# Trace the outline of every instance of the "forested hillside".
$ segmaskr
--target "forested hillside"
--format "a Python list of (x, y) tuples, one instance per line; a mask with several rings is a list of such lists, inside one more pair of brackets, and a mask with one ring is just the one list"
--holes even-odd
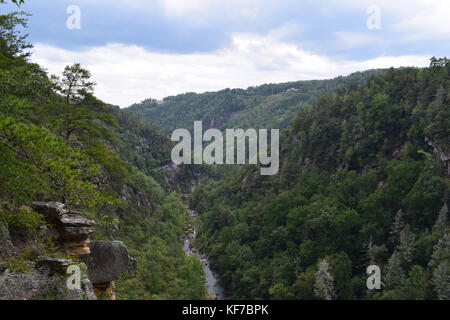
[(220, 91), (201, 94), (189, 93), (166, 98), (161, 101), (150, 99), (134, 105), (125, 110), (139, 115), (168, 133), (180, 128), (192, 129), (194, 121), (203, 121), (205, 128), (217, 128), (221, 129), (230, 128), (283, 128), (287, 127), (300, 108), (308, 105), (315, 101), (320, 95), (330, 93), (341, 87), (347, 87), (353, 83), (362, 83), (368, 80), (371, 76), (385, 72), (385, 70), (371, 70), (364, 72), (358, 72), (346, 77), (340, 77), (330, 80), (301, 81), (279, 84), (271, 84), (245, 89), (227, 89)]
[[(450, 232), (448, 219), (450, 158), (450, 66), (449, 60), (432, 58), (431, 67), (424, 69), (407, 68), (389, 71), (372, 79), (365, 84), (356, 84), (320, 98), (315, 104), (299, 111), (296, 118), (281, 137), (281, 171), (274, 177), (261, 177), (258, 168), (245, 167), (215, 183), (197, 188), (192, 197), (192, 205), (201, 215), (197, 245), (210, 255), (230, 297), (237, 299), (448, 299), (450, 267)], [(378, 264), (382, 273), (382, 290), (368, 291), (366, 285), (366, 267)]]
[[(160, 186), (165, 180), (159, 168), (168, 161), (170, 142), (155, 129), (140, 122), (137, 117), (105, 104), (94, 96), (94, 84), (88, 71), (78, 64), (67, 67), (59, 77), (49, 75), (39, 65), (30, 63), (27, 51), (31, 46), (19, 30), (26, 25), (25, 13), (0, 14), (0, 272), (8, 271), (0, 276), (0, 282), (13, 275), (30, 273), (40, 256), (59, 257), (55, 244), (45, 231), (48, 227), (42, 216), (29, 207), (33, 201), (56, 201), (64, 203), (72, 210), (81, 210), (98, 223), (93, 239), (122, 240), (128, 247), (132, 256), (138, 259), (137, 279), (117, 283), (117, 297), (124, 299), (199, 299), (207, 296), (202, 265), (198, 259), (184, 255), (181, 239), (190, 216), (179, 196)], [(43, 299), (51, 299), (51, 296), (39, 296)]]

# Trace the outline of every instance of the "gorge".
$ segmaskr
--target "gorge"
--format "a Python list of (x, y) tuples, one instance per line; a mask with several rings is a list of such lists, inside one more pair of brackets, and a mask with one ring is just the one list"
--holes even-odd
[[(330, 299), (353, 300), (429, 300), (448, 299), (450, 237), (448, 214), (449, 198), (450, 120), (450, 64), (448, 58), (432, 58), (429, 67), (370, 70), (328, 80), (302, 81), (168, 97), (159, 102), (149, 99), (125, 109), (105, 103), (95, 96), (91, 73), (78, 63), (66, 67), (59, 77), (50, 76), (42, 66), (31, 62), (26, 51), (30, 46), (19, 30), (26, 25), (26, 16), (13, 12), (0, 16), (0, 299), (48, 299), (187, 300), (215, 299), (207, 291), (222, 299), (325, 300)], [(262, 165), (174, 165), (171, 158), (173, 130), (190, 127), (197, 120), (208, 129), (279, 130), (279, 156), (272, 160), (278, 174), (261, 176)], [(384, 276), (382, 290), (366, 290), (367, 265), (378, 265)], [(80, 269), (83, 286), (79, 291), (67, 292), (65, 268), (73, 265)]]
[[(215, 300), (224, 300), (226, 299), (223, 288), (221, 286), (219, 280), (217, 276), (210, 266), (210, 262), (207, 256), (203, 254), (193, 247), (193, 241), (195, 241), (197, 234), (196, 228), (193, 226), (191, 226), (187, 235), (183, 237), (183, 249), (185, 253), (189, 255), (196, 255), (203, 265), (208, 292)], [(191, 213), (194, 220), (198, 218), (198, 214), (191, 210)]]

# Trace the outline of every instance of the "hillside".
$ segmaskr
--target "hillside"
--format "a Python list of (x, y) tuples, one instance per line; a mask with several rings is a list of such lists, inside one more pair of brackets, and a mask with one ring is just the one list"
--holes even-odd
[(130, 112), (134, 113), (168, 133), (179, 128), (185, 128), (190, 130), (193, 126), (194, 121), (203, 121), (204, 127), (221, 129), (228, 128), (285, 128), (295, 116), (300, 108), (313, 103), (319, 96), (332, 92), (341, 87), (347, 87), (354, 83), (363, 83), (373, 76), (385, 72), (385, 70), (372, 70), (363, 72), (358, 72), (346, 77), (340, 77), (330, 80), (301, 81), (279, 84), (269, 84), (257, 87), (251, 87), (245, 90), (241, 89), (227, 89), (216, 92), (208, 92), (203, 94), (189, 93), (166, 98), (161, 101), (149, 99), (125, 109)]
[(52, 225), (42, 214), (32, 209), (32, 202), (59, 202), (77, 215), (80, 210), (97, 224), (91, 240), (122, 240), (137, 261), (137, 274), (134, 279), (117, 282), (115, 295), (120, 299), (198, 299), (207, 297), (203, 269), (199, 260), (184, 254), (181, 239), (191, 219), (190, 214), (178, 195), (165, 188), (165, 179), (160, 169), (168, 160), (170, 141), (156, 129), (143, 123), (136, 117), (104, 103), (94, 96), (94, 84), (90, 79), (90, 73), (78, 64), (68, 66), (60, 77), (50, 77), (39, 65), (30, 63), (26, 51), (30, 46), (18, 30), (27, 23), (19, 12), (0, 16), (0, 255), (0, 299), (57, 299), (65, 287), (35, 287), (43, 276), (37, 268), (42, 259), (68, 259), (78, 262), (78, 257), (60, 249), (61, 245), (50, 232)]
[[(450, 160), (450, 64), (447, 59), (433, 59), (429, 69), (411, 68), (392, 70), (357, 86), (353, 86), (322, 97), (310, 107), (302, 109), (281, 138), (281, 169), (278, 175), (270, 178), (261, 176), (257, 167), (245, 167), (215, 183), (197, 188), (191, 199), (192, 205), (201, 215), (197, 245), (210, 255), (228, 293), (233, 299), (446, 299), (449, 288), (449, 223), (448, 219)], [(368, 291), (366, 285), (366, 267), (376, 264), (381, 268), (383, 285), (380, 291)]]

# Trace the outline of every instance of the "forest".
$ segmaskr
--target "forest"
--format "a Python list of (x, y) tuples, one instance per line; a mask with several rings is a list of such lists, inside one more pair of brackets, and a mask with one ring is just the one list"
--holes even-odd
[[(449, 104), (450, 64), (448, 59), (432, 58), (429, 69), (410, 68), (394, 69), (372, 78), (366, 84), (355, 84), (319, 98), (316, 103), (299, 111), (297, 116), (281, 138), (281, 170), (276, 177), (262, 177), (254, 167), (247, 166), (209, 185), (197, 187), (191, 199), (192, 206), (201, 214), (197, 245), (211, 256), (229, 295), (235, 299), (378, 299), (401, 300), (448, 299), (449, 285), (450, 231), (448, 222), (450, 109)], [(366, 267), (377, 264), (382, 270), (382, 291), (366, 290)]]
[(302, 81), (277, 84), (268, 84), (256, 87), (251, 87), (247, 89), (225, 89), (218, 92), (207, 92), (202, 94), (190, 93), (167, 97), (160, 101), (153, 99), (148, 99), (138, 104), (130, 106), (127, 111), (140, 115), (144, 119), (160, 128), (164, 132), (171, 133), (174, 129), (183, 128), (191, 130), (194, 121), (203, 121), (205, 127), (223, 129), (229, 128), (280, 129), (287, 127), (297, 113), (299, 108), (309, 105), (322, 95), (330, 93), (341, 87), (346, 87), (354, 83), (361, 83), (367, 81), (371, 76), (387, 72), (381, 69), (354, 73), (348, 76), (327, 80)]

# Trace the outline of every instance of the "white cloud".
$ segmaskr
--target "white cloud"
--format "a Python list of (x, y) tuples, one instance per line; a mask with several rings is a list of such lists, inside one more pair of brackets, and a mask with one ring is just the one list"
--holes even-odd
[(332, 0), (334, 5), (350, 9), (361, 10), (362, 13), (365, 13), (364, 9), (371, 5), (378, 5), (381, 10), (382, 17), (389, 17), (392, 24), (390, 25), (383, 24), (383, 28), (392, 28), (392, 30), (403, 34), (405, 38), (414, 39), (418, 39), (438, 37), (450, 38), (450, 21), (449, 17), (450, 9), (450, 1), (446, 0), (399, 0), (395, 1), (389, 0)]
[(367, 46), (371, 47), (376, 46), (380, 47), (381, 46), (386, 46), (387, 42), (385, 39), (379, 37), (373, 33), (364, 33), (350, 32), (340, 31), (335, 33), (336, 37), (336, 41), (335, 46), (339, 48), (346, 49), (350, 49), (354, 48)]
[(438, 37), (448, 41), (450, 38), (450, 1), (446, 1), (430, 0), (426, 1), (424, 0), (422, 8), (409, 17), (398, 22), (395, 26), (396, 29), (407, 32), (408, 34), (407, 38), (411, 40), (420, 39), (422, 38), (429, 39)]
[[(367, 15), (366, 9), (373, 4), (379, 6), (383, 17), (389, 17), (390, 25), (383, 24), (383, 28), (390, 28), (394, 31), (421, 37), (441, 35), (450, 38), (450, 21), (448, 17), (450, 10), (450, 0), (444, 0), (319, 0), (230, 0), (118, 0), (114, 1), (106, 0), (94, 0), (97, 4), (117, 7), (122, 10), (134, 10), (154, 12), (160, 12), (170, 18), (176, 19), (182, 23), (203, 25), (214, 24), (220, 21), (237, 21), (242, 19), (257, 21), (274, 13), (287, 12), (301, 12), (311, 9), (312, 4), (315, 10), (328, 12), (331, 16), (350, 10), (360, 12), (362, 19)], [(91, 4), (93, 0), (77, 0), (82, 3)]]
[(267, 6), (275, 4), (275, 1), (271, 0), (190, 0), (189, 1), (183, 0), (159, 0), (160, 4), (168, 16), (179, 18), (186, 18), (186, 17), (199, 19), (200, 18), (210, 18), (218, 15), (231, 14), (242, 17), (250, 18), (255, 17), (260, 13), (263, 8), (267, 8)]
[(425, 66), (428, 62), (428, 56), (381, 57), (365, 61), (337, 61), (325, 56), (309, 53), (295, 45), (279, 38), (276, 32), (265, 36), (250, 34), (237, 34), (233, 35), (231, 44), (226, 48), (206, 53), (177, 54), (153, 52), (140, 47), (120, 44), (109, 44), (105, 46), (91, 48), (79, 52), (66, 50), (48, 45), (42, 44), (35, 45), (32, 59), (46, 68), (50, 73), (60, 74), (65, 65), (79, 62), (91, 71), (94, 79), (98, 84), (95, 94), (107, 102), (125, 107), (147, 98), (161, 98), (171, 95), (188, 92), (203, 92), (238, 87), (242, 88), (267, 83), (329, 78), (365, 69), (406, 66)]
[[(168, 16), (183, 19), (189, 18), (194, 19), (207, 19), (212, 22), (217, 16), (231, 15), (250, 18), (262, 13), (272, 11), (274, 7), (279, 11), (281, 6), (287, 10), (308, 8), (304, 5), (313, 3), (318, 10), (329, 8), (333, 13), (332, 7), (340, 11), (349, 9), (360, 10), (362, 15), (367, 15), (366, 10), (370, 5), (375, 5), (379, 6), (383, 14), (390, 15), (396, 22), (394, 27), (404, 31), (421, 30), (432, 30), (439, 33), (449, 33), (450, 27), (450, 20), (448, 17), (450, 10), (450, 1), (446, 0), (331, 0), (322, 1), (312, 0), (304, 0), (301, 4), (299, 1), (285, 0), (282, 2), (276, 0), (204, 0), (158, 0), (160, 5)], [(137, 1), (143, 5), (142, 0)]]

